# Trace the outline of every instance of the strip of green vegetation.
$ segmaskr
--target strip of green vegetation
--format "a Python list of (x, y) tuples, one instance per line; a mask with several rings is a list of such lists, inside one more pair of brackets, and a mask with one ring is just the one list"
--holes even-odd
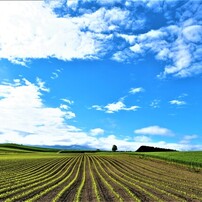
[(191, 151), (187, 152), (132, 152), (127, 154), (134, 155), (138, 155), (142, 157), (152, 157), (157, 158), (174, 162), (179, 163), (186, 164), (192, 166), (202, 167), (202, 151)]
[(22, 152), (58, 152), (59, 150), (60, 149), (45, 148), (30, 146), (22, 145), (18, 144), (14, 144), (9, 143), (5, 144), (0, 144), (0, 152), (17, 152), (15, 153)]

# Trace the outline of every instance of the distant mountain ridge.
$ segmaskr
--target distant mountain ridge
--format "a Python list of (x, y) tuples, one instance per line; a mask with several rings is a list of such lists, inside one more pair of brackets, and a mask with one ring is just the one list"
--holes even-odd
[(11, 143), (2, 143), (4, 144), (0, 144), (0, 150), (3, 151), (7, 151), (24, 152), (22, 151), (26, 152), (30, 151), (31, 152), (58, 152), (62, 150), (73, 151), (94, 151), (97, 149), (84, 145), (69, 145), (71, 146), (59, 145), (26, 145)]
[(63, 150), (96, 150), (96, 148), (94, 148), (84, 145), (72, 145), (68, 146), (64, 145), (36, 145), (37, 147), (48, 148)]

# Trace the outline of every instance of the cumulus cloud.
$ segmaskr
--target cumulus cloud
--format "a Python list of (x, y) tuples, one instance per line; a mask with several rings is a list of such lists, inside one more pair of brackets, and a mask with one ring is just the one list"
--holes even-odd
[[(72, 142), (76, 143), (76, 137), (83, 137), (88, 135), (81, 132), (80, 129), (68, 124), (66, 124), (66, 120), (76, 117), (73, 112), (66, 110), (69, 108), (64, 105), (55, 108), (51, 107), (46, 107), (43, 103), (41, 97), (43, 92), (47, 93), (46, 89), (44, 86), (44, 82), (38, 79), (35, 84), (32, 83), (25, 79), (16, 79), (14, 83), (0, 84), (0, 114), (1, 112), (0, 120), (1, 124), (0, 127), (1, 138), (1, 142), (13, 142), (29, 144), (54, 144), (58, 141), (62, 141), (62, 139), (67, 139), (66, 143), (69, 144)], [(77, 135), (74, 137), (72, 136)]]
[(143, 128), (139, 129), (137, 129), (133, 132), (136, 134), (148, 135), (152, 135), (167, 136), (173, 136), (174, 134), (169, 129), (160, 127), (161, 126), (151, 126)]
[[(169, 75), (180, 77), (188, 77), (202, 72), (201, 58), (202, 48), (202, 30), (200, 13), (200, 9), (196, 9), (201, 5), (198, 1), (188, 1), (180, 4), (175, 1), (121, 1), (117, 0), (111, 1), (94, 1), (62, 0), (50, 1), (48, 0), (44, 2), (40, 1), (0, 1), (0, 25), (1, 29), (0, 38), (0, 58), (7, 59), (16, 64), (26, 65), (32, 58), (49, 58), (51, 57), (63, 60), (82, 59), (98, 59), (107, 57), (120, 62), (136, 62), (146, 56), (146, 54), (153, 54), (156, 59), (164, 62), (165, 66), (163, 72), (159, 73), (159, 78), (163, 78)], [(154, 17), (157, 11), (162, 14), (165, 10), (164, 20), (167, 22), (161, 27), (152, 27), (146, 14), (149, 11)], [(52, 79), (57, 78), (57, 72), (53, 72)], [(137, 11), (140, 6), (142, 10), (141, 14)], [(175, 8), (176, 12), (172, 12)]]
[(89, 146), (93, 146), (95, 148), (99, 148), (103, 149), (110, 150), (112, 149), (112, 145), (117, 145), (119, 151), (133, 151), (137, 150), (140, 146), (145, 145), (157, 147), (167, 148), (184, 151), (189, 150), (201, 150), (202, 146), (201, 144), (195, 145), (190, 144), (172, 143), (167, 143), (164, 141), (152, 142), (149, 138), (142, 136), (137, 137), (133, 140), (135, 141), (129, 141), (126, 139), (119, 139), (114, 135), (108, 135), (110, 136), (98, 138), (93, 140), (89, 145)]
[(127, 95), (126, 95), (122, 97), (116, 102), (110, 103), (104, 106), (97, 105), (93, 105), (91, 108), (96, 110), (99, 111), (104, 111), (106, 113), (110, 114), (121, 111), (135, 111), (140, 108), (140, 106), (134, 105), (130, 106), (126, 106), (125, 102), (124, 104), (126, 98), (127, 98), (129, 94), (134, 94), (139, 93), (144, 91), (145, 90), (141, 87), (137, 87), (139, 88), (131, 88)]
[(105, 106), (104, 108), (105, 108), (107, 113), (112, 113), (117, 112), (122, 110), (127, 111), (134, 111), (138, 109), (140, 107), (136, 106), (126, 107), (126, 105), (121, 101), (119, 101), (115, 103), (111, 103)]
[(16, 61), (26, 62), (26, 59), (33, 58), (44, 58), (53, 57), (64, 60), (70, 60), (74, 58), (88, 58), (93, 57), (98, 50), (98, 45), (94, 39), (94, 35), (89, 32), (82, 32), (79, 25), (70, 18), (60, 18), (48, 7), (44, 6), (43, 1), (24, 1), (16, 2), (12, 1), (6, 2), (0, 2), (0, 10), (1, 16), (0, 25), (1, 29), (0, 38), (0, 43), (1, 47), (0, 52), (0, 58), (5, 58), (15, 63)]
[(67, 6), (73, 9), (73, 10), (77, 10), (76, 9), (78, 5), (78, 0), (68, 0), (67, 2)]

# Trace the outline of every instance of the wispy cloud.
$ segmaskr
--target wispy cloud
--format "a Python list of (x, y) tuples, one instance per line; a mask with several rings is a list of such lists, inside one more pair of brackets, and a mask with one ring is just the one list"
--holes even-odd
[(54, 72), (53, 71), (51, 78), (52, 79), (57, 79), (59, 77), (58, 73)]
[(168, 102), (172, 105), (185, 105), (187, 103), (185, 101), (181, 100), (172, 100)]
[(160, 106), (159, 105), (161, 101), (162, 100), (155, 99), (151, 102), (150, 106), (153, 108), (159, 108)]
[(71, 100), (65, 98), (62, 98), (61, 100), (66, 103), (70, 105), (74, 104), (74, 102), (75, 101)]
[(130, 88), (132, 89), (128, 92), (131, 94), (134, 94), (142, 92), (144, 92), (144, 89), (141, 87), (137, 87), (139, 88)]
[[(45, 87), (45, 82), (41, 80), (41, 79), (37, 77), (36, 79), (37, 83), (38, 86), (40, 90), (47, 92), (49, 92), (49, 89)], [(29, 83), (26, 79), (25, 82), (25, 83)]]
[(198, 135), (187, 135), (185, 136), (184, 136), (182, 140), (179, 142), (182, 144), (188, 144), (193, 140), (198, 138)]
[(172, 136), (174, 135), (170, 129), (169, 131), (169, 129), (158, 126), (150, 126), (148, 127), (143, 128), (139, 129), (137, 129), (133, 132), (136, 134), (148, 135), (152, 135), (167, 136)]

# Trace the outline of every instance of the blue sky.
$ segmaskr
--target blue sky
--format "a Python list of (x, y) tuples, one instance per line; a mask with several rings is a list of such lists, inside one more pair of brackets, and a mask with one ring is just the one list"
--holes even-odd
[(0, 1), (0, 143), (9, 142), (24, 144), (43, 145), (83, 145), (101, 149), (111, 149), (112, 145), (116, 144), (119, 150), (135, 150), (142, 145), (146, 145), (183, 150), (202, 150), (202, 106), (202, 12), (202, 3), (198, 1), (140, 0), (113, 0), (109, 1), (103, 0), (60, 0), (50, 1)]

